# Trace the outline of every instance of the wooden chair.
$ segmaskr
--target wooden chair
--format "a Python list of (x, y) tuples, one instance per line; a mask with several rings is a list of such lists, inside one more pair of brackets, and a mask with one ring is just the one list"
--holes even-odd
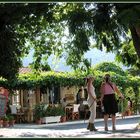
[(25, 115), (24, 111), (20, 108), (18, 109), (17, 110), (17, 120), (20, 124), (21, 122), (24, 123), (25, 121)]
[(65, 108), (66, 118), (67, 122), (68, 121), (72, 119), (72, 116), (73, 106), (66, 106)]
[(22, 106), (14, 105), (10, 105), (11, 110), (11, 114), (14, 115), (17, 123), (20, 123), (25, 121), (24, 116), (24, 112), (22, 112), (21, 107)]
[(79, 109), (78, 109), (80, 105), (81, 104), (73, 104), (73, 108), (72, 112), (71, 116), (72, 114), (72, 120), (79, 119)]

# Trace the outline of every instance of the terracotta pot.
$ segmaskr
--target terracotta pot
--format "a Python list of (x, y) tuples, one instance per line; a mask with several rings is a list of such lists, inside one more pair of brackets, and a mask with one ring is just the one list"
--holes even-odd
[(0, 120), (0, 127), (4, 126), (3, 125), (3, 120)]
[(41, 119), (37, 119), (39, 120), (36, 120), (36, 124), (40, 124), (38, 125), (42, 124), (42, 123)]
[(3, 127), (9, 127), (9, 121), (3, 121)]
[(9, 122), (9, 126), (14, 126), (15, 122), (15, 120), (10, 120)]
[(66, 122), (66, 116), (61, 116), (60, 121), (61, 122)]

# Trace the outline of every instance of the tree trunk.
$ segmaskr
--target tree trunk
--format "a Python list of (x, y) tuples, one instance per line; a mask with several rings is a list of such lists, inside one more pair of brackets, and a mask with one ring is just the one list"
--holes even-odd
[(133, 44), (134, 46), (139, 59), (140, 59), (140, 26), (139, 28), (132, 25), (131, 24), (130, 29), (133, 41)]

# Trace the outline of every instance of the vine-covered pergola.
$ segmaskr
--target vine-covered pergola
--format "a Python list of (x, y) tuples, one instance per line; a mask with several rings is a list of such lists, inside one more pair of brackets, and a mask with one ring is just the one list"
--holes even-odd
[(137, 105), (137, 99), (139, 91), (140, 81), (140, 77), (136, 76), (135, 77), (125, 72), (119, 67), (114, 64), (108, 63), (102, 63), (104, 64), (100, 64), (95, 67), (90, 69), (88, 72), (84, 71), (66, 72), (54, 72), (56, 71), (41, 72), (41, 73), (37, 75), (33, 73), (23, 74), (19, 74), (18, 78), (15, 80), (11, 82), (8, 82), (8, 81), (1, 78), (0, 81), (0, 85), (6, 87), (11, 90), (18, 90), (33, 89), (45, 87), (51, 87), (55, 85), (58, 86), (66, 87), (69, 86), (69, 87), (74, 86), (80, 87), (81, 86), (85, 86), (85, 77), (89, 74), (93, 75), (95, 78), (94, 84), (96, 91), (97, 96), (101, 95), (100, 94), (99, 92), (100, 86), (103, 80), (104, 75), (108, 72), (111, 76), (112, 82), (116, 83), (122, 93), (125, 94), (125, 90), (128, 88), (132, 87), (133, 90), (135, 94), (136, 99), (135, 102)]
[[(7, 81), (7, 80), (1, 78), (0, 81), (0, 85), (6, 87), (7, 87), (10, 89), (32, 89), (37, 87), (38, 85), (39, 87), (46, 86), (58, 85), (63, 86), (84, 86), (85, 82), (84, 79), (87, 75), (87, 73), (85, 72), (58, 72), (50, 71), (48, 72), (43, 72), (39, 74), (41, 75), (36, 75), (33, 73), (24, 74), (20, 74), (16, 80), (12, 81), (12, 83)], [(98, 91), (104, 76), (108, 72), (111, 76), (112, 81), (116, 83), (119, 87), (122, 92), (127, 88), (129, 87), (133, 87), (134, 91), (138, 92), (138, 88), (140, 85), (140, 79), (139, 77), (135, 77), (128, 74), (122, 75), (118, 74), (114, 72), (109, 71), (107, 72), (103, 72), (98, 70), (94, 70), (90, 72), (95, 78), (95, 86), (97, 93)]]

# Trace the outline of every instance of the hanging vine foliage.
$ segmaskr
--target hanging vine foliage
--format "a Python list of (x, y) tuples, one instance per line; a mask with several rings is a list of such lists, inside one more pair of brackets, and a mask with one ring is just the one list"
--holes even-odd
[[(83, 86), (85, 85), (85, 81), (84, 78), (86, 77), (86, 73), (84, 73), (80, 71), (75, 73), (73, 72), (58, 72), (50, 71), (48, 72), (43, 72), (39, 75), (36, 75), (32, 73), (26, 74), (20, 74), (18, 78), (19, 79), (14, 80), (10, 84), (8, 81), (1, 78), (0, 81), (0, 86), (8, 87), (10, 89), (33, 89), (37, 87), (44, 87), (44, 86), (48, 87), (53, 85), (57, 85), (65, 87), (68, 86)], [(134, 77), (130, 75), (121, 75), (117, 74), (114, 72), (108, 72), (111, 76), (113, 82), (117, 84), (122, 92), (127, 88), (130, 87), (130, 86), (135, 88), (136, 87), (140, 86), (140, 78), (138, 77)], [(92, 75), (96, 78), (95, 79), (94, 83), (97, 95), (99, 94), (99, 89), (101, 84), (103, 80), (103, 78), (106, 72), (96, 71), (93, 70), (91, 74)]]

